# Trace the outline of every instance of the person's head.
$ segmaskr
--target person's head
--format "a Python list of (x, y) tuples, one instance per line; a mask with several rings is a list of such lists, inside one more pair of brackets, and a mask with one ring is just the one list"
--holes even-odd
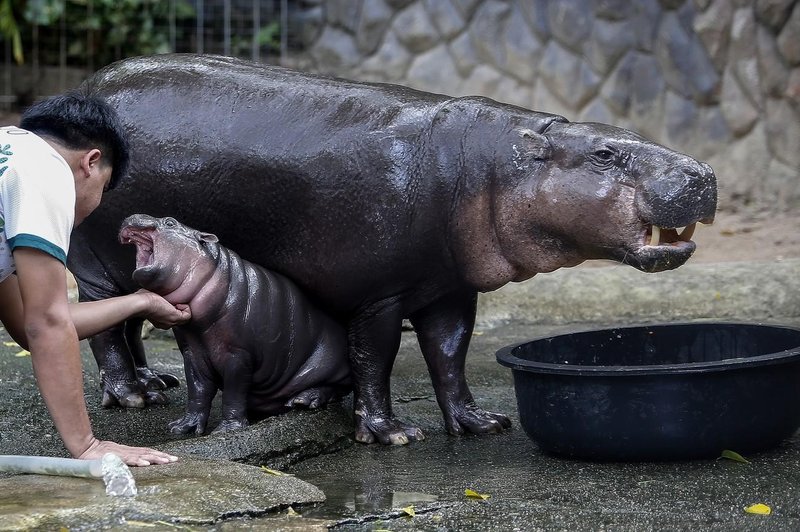
[(98, 206), (102, 192), (115, 188), (127, 170), (129, 159), (129, 148), (120, 122), (114, 109), (100, 98), (75, 91), (45, 99), (34, 104), (23, 113), (20, 122), (20, 127), (38, 135), (51, 143), (65, 158), (72, 168), (76, 181), (76, 224)]
[(98, 149), (102, 153), (99, 161), (111, 167), (112, 171), (108, 189), (114, 189), (127, 170), (129, 159), (129, 147), (119, 119), (115, 111), (103, 99), (73, 91), (45, 99), (30, 106), (22, 115), (20, 123), (21, 128), (50, 139), (72, 150), (85, 150)]

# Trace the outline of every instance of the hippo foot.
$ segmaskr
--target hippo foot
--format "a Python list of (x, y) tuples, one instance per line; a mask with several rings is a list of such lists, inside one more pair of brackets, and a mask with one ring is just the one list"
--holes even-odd
[(490, 412), (484, 410), (478, 407), (473, 401), (465, 404), (456, 406), (453, 410), (445, 414), (445, 423), (447, 431), (453, 435), (462, 435), (467, 432), (472, 433), (499, 433), (511, 427), (511, 422), (509, 418), (503, 414)]
[(168, 424), (171, 433), (176, 434), (188, 434), (192, 433), (200, 435), (200, 434), (204, 434), (208, 417), (206, 414), (187, 412), (183, 417)]
[(240, 429), (244, 428), (249, 426), (249, 422), (245, 419), (242, 420), (238, 419), (225, 419), (211, 432), (215, 434), (218, 433), (223, 433)]
[(357, 442), (369, 444), (377, 441), (383, 444), (390, 445), (405, 445), (412, 441), (420, 441), (424, 440), (424, 435), (420, 429), (400, 421), (394, 418), (388, 418), (378, 417), (370, 418), (366, 417), (362, 414), (356, 413), (356, 425), (355, 438)]
[(148, 367), (136, 367), (137, 379), (138, 380), (143, 389), (150, 391), (163, 390), (175, 387), (179, 387), (180, 382), (176, 376), (168, 373), (156, 373)]
[(103, 389), (102, 406), (108, 408), (112, 407), (133, 408), (144, 408), (149, 405), (164, 405), (170, 403), (166, 395), (159, 391), (146, 391), (142, 389), (139, 383), (118, 383), (104, 382)]
[(305, 407), (311, 409), (316, 409), (327, 404), (336, 397), (336, 390), (332, 387), (318, 387), (305, 390), (299, 393), (288, 401), (285, 406), (292, 408), (297, 407)]

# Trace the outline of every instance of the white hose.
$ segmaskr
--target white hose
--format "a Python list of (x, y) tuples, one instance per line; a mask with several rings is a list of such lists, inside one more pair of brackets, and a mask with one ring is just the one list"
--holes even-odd
[(0, 471), (4, 472), (51, 475), (102, 479), (106, 486), (106, 494), (120, 496), (135, 496), (137, 491), (134, 479), (126, 464), (116, 455), (112, 453), (106, 453), (101, 459), (89, 460), (36, 456), (10, 455), (0, 455)]

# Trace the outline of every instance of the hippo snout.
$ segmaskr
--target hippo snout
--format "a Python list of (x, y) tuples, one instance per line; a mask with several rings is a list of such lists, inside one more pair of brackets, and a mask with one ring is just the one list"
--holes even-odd
[(714, 220), (717, 203), (717, 188), (716, 177), (713, 170), (709, 165), (687, 157), (663, 171), (658, 175), (644, 179), (637, 195), (637, 208), (642, 219), (648, 223), (659, 227), (672, 228), (687, 226), (697, 222), (710, 223)]
[(134, 214), (124, 219), (120, 227), (119, 238), (121, 243), (126, 243), (130, 241), (130, 232), (137, 230), (145, 230), (157, 228), (158, 220), (151, 216), (144, 214)]

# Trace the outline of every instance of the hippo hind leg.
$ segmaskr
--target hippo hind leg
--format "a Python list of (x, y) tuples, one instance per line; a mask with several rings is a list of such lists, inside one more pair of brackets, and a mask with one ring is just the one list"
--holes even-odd
[(337, 386), (323, 386), (325, 385), (307, 389), (297, 394), (286, 402), (286, 406), (291, 408), (298, 407), (305, 407), (311, 409), (317, 409), (329, 403), (340, 399), (350, 391)]

